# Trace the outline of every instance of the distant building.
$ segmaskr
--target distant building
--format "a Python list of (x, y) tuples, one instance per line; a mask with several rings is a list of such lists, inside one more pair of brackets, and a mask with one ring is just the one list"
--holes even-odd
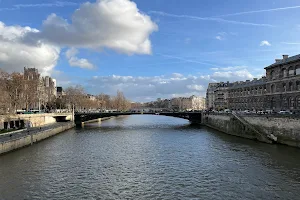
[(86, 95), (87, 99), (88, 99), (92, 101), (96, 101), (96, 97), (94, 95), (88, 94)]
[(220, 110), (227, 109), (228, 107), (228, 95), (229, 97), (228, 90), (229, 88), (232, 84), (228, 82), (224, 83), (225, 82), (222, 82), (218, 83), (209, 83), (209, 84), (206, 95), (206, 105), (207, 109), (212, 110)]
[(64, 95), (65, 97), (65, 92), (64, 92), (62, 87), (56, 87), (56, 98), (62, 99), (63, 97)]
[(218, 83), (209, 83), (206, 95), (206, 108), (209, 109), (214, 109), (215, 103), (214, 105), (215, 101), (215, 91), (218, 85)]
[(290, 57), (284, 54), (282, 59), (276, 59), (274, 63), (265, 68), (266, 72), (266, 76), (258, 79), (249, 80), (227, 84), (227, 86), (221, 87), (223, 83), (215, 83), (209, 84), (207, 91), (207, 106), (212, 109), (222, 109), (229, 108), (235, 110), (270, 110), (279, 111), (281, 110), (300, 111), (300, 54)]

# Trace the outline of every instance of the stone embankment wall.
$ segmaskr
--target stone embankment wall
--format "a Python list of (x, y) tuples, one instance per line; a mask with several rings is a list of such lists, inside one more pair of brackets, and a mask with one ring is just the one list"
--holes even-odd
[(274, 117), (266, 116), (244, 116), (243, 118), (255, 127), (262, 132), (272, 134), (277, 137), (277, 142), (281, 144), (285, 144), (290, 146), (299, 147), (300, 149), (300, 118), (295, 118), (291, 116), (281, 116), (283, 117), (278, 116)]
[[(242, 118), (263, 135), (273, 134), (277, 138), (277, 143), (278, 143), (300, 148), (300, 118), (295, 118), (291, 116), (277, 116), (255, 115), (245, 115), (240, 117)], [(258, 140), (265, 142), (257, 133), (250, 128), (246, 126), (241, 122), (235, 118), (232, 114), (223, 114), (212, 113), (208, 114), (203, 114), (203, 124), (207, 126), (220, 131), (228, 134), (251, 139)]]
[(239, 121), (235, 119), (232, 115), (228, 114), (204, 114), (203, 117), (203, 124), (207, 126), (220, 131), (228, 134), (246, 138), (253, 139), (257, 139), (256, 133), (246, 127)]
[(53, 136), (57, 134), (65, 131), (74, 127), (75, 126), (73, 122), (69, 122), (67, 123), (61, 125), (61, 126), (51, 129), (42, 131), (36, 134), (28, 135), (25, 136), (21, 138), (19, 138), (1, 143), (0, 144), (0, 154), (6, 153), (10, 151), (14, 150), (27, 146), (45, 139), (49, 137)]
[[(61, 114), (52, 113), (42, 113), (40, 114), (22, 114), (6, 116), (0, 116), (0, 129), (3, 129), (4, 127), (4, 121), (12, 121), (20, 119), (20, 120), (24, 120), (26, 125), (26, 122), (30, 121), (31, 127), (38, 127), (48, 125), (56, 122), (55, 116), (56, 116)], [(67, 116), (66, 120), (71, 120), (72, 116), (72, 114), (70, 113), (63, 114), (63, 112), (61, 115), (63, 115)]]

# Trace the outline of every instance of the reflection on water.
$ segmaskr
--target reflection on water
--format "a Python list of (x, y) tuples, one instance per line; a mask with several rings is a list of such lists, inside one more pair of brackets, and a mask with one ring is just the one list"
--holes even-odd
[(185, 120), (170, 117), (140, 115), (115, 118), (101, 123), (91, 124), (82, 129), (74, 129), (27, 148), (4, 155), (0, 157), (0, 199), (126, 199), (277, 199), (298, 199), (298, 189), (300, 185), (300, 170), (299, 149), (265, 144), (224, 134), (198, 126), (192, 126)]

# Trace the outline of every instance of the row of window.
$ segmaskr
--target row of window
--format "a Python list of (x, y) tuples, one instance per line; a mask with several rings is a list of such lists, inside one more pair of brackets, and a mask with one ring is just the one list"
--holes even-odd
[[(287, 83), (289, 84), (283, 83), (282, 84), (281, 89), (282, 87), (282, 92), (293, 91), (300, 91), (300, 81), (295, 82), (297, 83), (291, 82)], [(275, 84), (271, 85), (271, 93), (280, 92), (279, 89), (281, 88), (277, 88)]]
[[(292, 67), (292, 66), (287, 69), (283, 68), (285, 69), (282, 69), (279, 75), (279, 78), (283, 78), (297, 75), (300, 75), (300, 67), (298, 64), (296, 67)], [(270, 73), (270, 78), (273, 79), (277, 78), (276, 75), (275, 69), (274, 71), (273, 69)]]

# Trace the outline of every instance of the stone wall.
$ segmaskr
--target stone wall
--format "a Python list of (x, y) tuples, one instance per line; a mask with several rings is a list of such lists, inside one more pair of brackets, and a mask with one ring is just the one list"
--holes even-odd
[(243, 118), (258, 129), (266, 133), (270, 133), (277, 137), (277, 141), (278, 143), (296, 147), (300, 147), (300, 118), (287, 117), (283, 116), (282, 117), (278, 116), (274, 117), (258, 116), (244, 116)]
[(44, 113), (40, 114), (22, 114), (6, 116), (0, 116), (0, 130), (4, 128), (3, 122), (5, 121), (16, 120), (21, 119), (19, 120), (24, 120), (26, 125), (26, 122), (30, 121), (31, 128), (32, 127), (38, 127), (48, 125), (56, 122), (55, 116), (59, 115), (63, 115), (67, 116), (67, 120), (71, 120), (72, 116), (72, 114), (70, 113), (65, 113), (67, 114), (61, 113), (62, 114), (50, 113)]
[(218, 130), (227, 134), (233, 135), (246, 138), (258, 140), (258, 137), (255, 132), (254, 132), (243, 124), (243, 123), (234, 118), (231, 114), (204, 114), (203, 117), (203, 124), (214, 129)]
[(29, 135), (28, 135), (24, 137), (13, 140), (8, 141), (6, 142), (0, 143), (0, 154), (6, 153), (10, 151), (18, 149), (32, 144), (40, 141), (57, 134), (74, 127), (74, 123), (72, 122), (68, 122), (70, 123), (66, 123), (59, 127), (48, 130), (42, 131), (37, 134)]
[[(277, 137), (277, 143), (291, 146), (296, 147), (300, 147), (300, 118), (289, 117), (283, 116), (268, 116), (260, 115), (254, 116), (246, 115), (244, 116), (239, 116), (243, 119), (248, 123), (256, 130), (262, 134), (267, 135), (271, 134)], [(265, 142), (263, 138), (250, 128), (238, 120), (231, 114), (204, 114), (203, 119), (203, 124), (207, 126), (228, 134), (246, 138), (253, 139)]]

